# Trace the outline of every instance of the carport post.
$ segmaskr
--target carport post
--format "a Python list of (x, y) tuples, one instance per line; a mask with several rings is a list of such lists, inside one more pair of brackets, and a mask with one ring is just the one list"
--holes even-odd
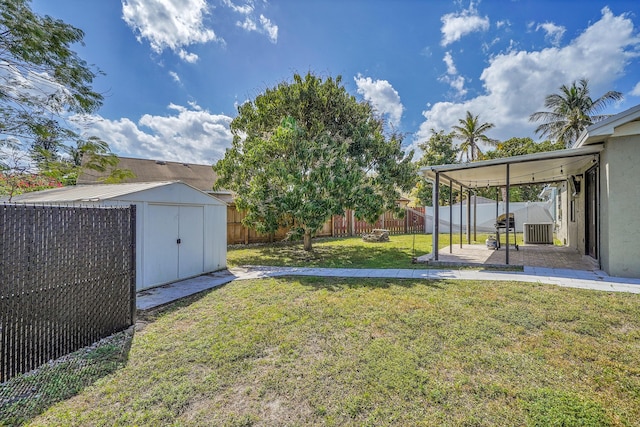
[(495, 218), (496, 216), (496, 222), (499, 215), (499, 196), (500, 188), (498, 187), (496, 187), (496, 213)]
[[(506, 260), (506, 264), (509, 265), (509, 228), (510, 223), (509, 216), (510, 182), (510, 165), (508, 162), (506, 165), (506, 199), (505, 203), (506, 209), (506, 251), (505, 256)], [(515, 233), (515, 217), (514, 219), (514, 235)]]
[(464, 194), (463, 187), (461, 184), (460, 189), (460, 240), (459, 245), (460, 243), (460, 248), (462, 248), (463, 242), (463, 230), (462, 226), (463, 212), (463, 202)]
[(474, 241), (477, 241), (477, 192), (474, 191), (473, 202), (474, 200), (474, 204), (473, 223), (473, 227)]
[[(434, 211), (433, 216), (433, 227), (432, 244), (432, 248), (433, 260), (436, 261), (438, 260), (439, 229), (439, 193), (440, 177), (438, 172), (436, 172), (433, 186), (433, 190), (432, 194), (433, 200), (432, 202)], [(425, 210), (425, 225), (426, 223), (426, 208)]]
[(453, 187), (451, 179), (449, 182), (449, 189), (450, 193), (449, 200), (449, 231), (450, 243), (449, 247), (450, 251), (450, 255), (452, 252), (452, 237), (453, 215), (452, 211), (453, 207), (452, 205), (453, 197)]
[(466, 224), (467, 224), (466, 230), (467, 234), (467, 243), (471, 245), (471, 191), (469, 188), (467, 191), (467, 220)]

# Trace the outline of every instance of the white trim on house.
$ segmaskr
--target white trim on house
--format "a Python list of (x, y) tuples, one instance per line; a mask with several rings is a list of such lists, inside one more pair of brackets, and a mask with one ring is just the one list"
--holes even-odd
[[(640, 125), (640, 105), (638, 105), (594, 124), (585, 129), (573, 145), (573, 148), (577, 148), (596, 143), (604, 142), (608, 137), (617, 136), (620, 127), (627, 125), (631, 122), (639, 122), (636, 124)], [(637, 134), (637, 132), (625, 132), (626, 135)]]

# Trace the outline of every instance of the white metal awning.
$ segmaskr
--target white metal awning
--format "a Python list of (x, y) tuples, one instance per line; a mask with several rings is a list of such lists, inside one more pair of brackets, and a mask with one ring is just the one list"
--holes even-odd
[[(591, 164), (595, 164), (598, 160), (598, 154), (603, 148), (602, 144), (576, 148), (531, 154), (498, 159), (459, 164), (428, 166), (421, 168), (421, 173), (428, 179), (434, 180), (438, 173), (440, 184), (447, 185), (451, 184), (472, 189), (484, 187), (501, 187), (506, 185), (508, 178), (510, 186), (529, 184), (536, 184), (562, 181), (573, 175), (581, 174)], [(505, 173), (508, 165), (510, 174)]]

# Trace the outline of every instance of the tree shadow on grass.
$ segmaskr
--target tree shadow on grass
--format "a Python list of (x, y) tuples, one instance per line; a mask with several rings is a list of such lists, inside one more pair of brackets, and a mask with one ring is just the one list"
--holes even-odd
[(389, 278), (356, 278), (305, 276), (282, 276), (278, 279), (300, 282), (303, 286), (309, 287), (316, 291), (324, 290), (334, 292), (344, 291), (346, 289), (388, 289), (392, 287), (412, 288), (417, 287), (426, 287), (438, 290), (445, 290), (447, 279), (411, 279)]
[(412, 257), (411, 249), (403, 249), (391, 246), (387, 246), (383, 243), (373, 243), (369, 245), (347, 246), (329, 246), (315, 245), (312, 251), (304, 251), (301, 245), (273, 245), (256, 248), (246, 254), (233, 255), (233, 262), (238, 265), (261, 265), (303, 267), (346, 268), (425, 268), (412, 264)]

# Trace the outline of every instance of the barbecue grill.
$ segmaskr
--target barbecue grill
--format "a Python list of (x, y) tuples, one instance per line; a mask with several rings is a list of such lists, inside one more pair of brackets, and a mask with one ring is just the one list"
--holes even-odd
[[(515, 220), (513, 213), (509, 213), (508, 218), (506, 214), (499, 215), (496, 219), (495, 227), (496, 229), (496, 251), (500, 248), (500, 231), (502, 228), (506, 234), (507, 229), (510, 233), (513, 232), (514, 240), (514, 246), (516, 250), (519, 250), (516, 237)], [(510, 244), (507, 240), (506, 245)]]

